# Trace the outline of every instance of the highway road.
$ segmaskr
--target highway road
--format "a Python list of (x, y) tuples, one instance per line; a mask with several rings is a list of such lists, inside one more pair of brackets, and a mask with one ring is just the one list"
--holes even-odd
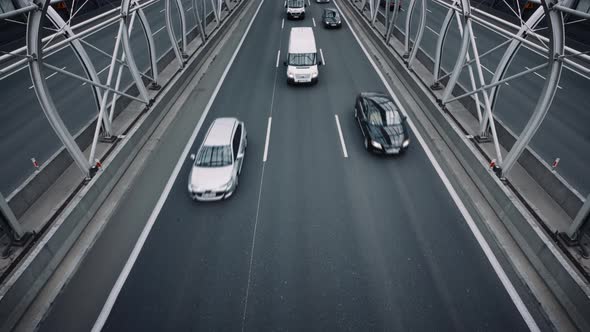
[[(13, 74), (0, 77), (0, 87), (2, 103), (0, 110), (0, 153), (3, 157), (0, 163), (2, 174), (0, 178), (0, 192), (7, 196), (35, 171), (30, 159), (34, 157), (41, 165), (63, 146), (51, 128), (38, 103), (27, 68), (23, 68)], [(77, 133), (96, 117), (97, 109), (90, 86), (80, 81), (47, 70), (45, 76), (59, 112), (71, 133)], [(158, 59), (172, 48), (165, 28), (164, 0), (145, 9), (154, 38)], [(149, 68), (149, 59), (145, 40), (140, 24), (136, 21), (131, 36), (131, 41), (138, 66), (143, 72)], [(67, 47), (48, 57), (47, 62), (57, 67), (66, 69), (78, 75), (85, 76), (82, 68), (73, 52)], [(118, 25), (114, 24), (86, 38), (85, 40), (108, 53), (112, 53)], [(105, 82), (109, 69), (110, 59), (87, 46), (87, 52), (93, 60), (101, 81)], [(196, 26), (196, 20), (193, 13), (191, 0), (183, 0), (183, 6), (186, 11), (187, 29), (191, 29)], [(121, 86), (124, 87), (131, 83), (131, 76), (125, 68)], [(178, 12), (174, 10), (173, 18), (176, 34), (180, 33)], [(210, 12), (210, 4), (208, 0), (206, 9)]]
[[(590, 179), (585, 172), (590, 161), (590, 134), (586, 127), (590, 122), (590, 114), (585, 106), (590, 104), (590, 96), (587, 92), (590, 88), (590, 78), (580, 74), (566, 66), (562, 73), (560, 84), (551, 108), (544, 121), (531, 143), (533, 150), (550, 165), (556, 158), (560, 158), (558, 172), (585, 197), (590, 191)], [(515, 134), (519, 135), (530, 117), (545, 82), (546, 70), (542, 69), (532, 74), (527, 75), (502, 86), (499, 91), (499, 97), (494, 114)], [(447, 9), (432, 1), (427, 2), (427, 23), (420, 48), (434, 60), (436, 43)], [(508, 76), (518, 73), (546, 62), (546, 58), (526, 47), (519, 50), (508, 71)], [(442, 66), (445, 71), (450, 72), (458, 55), (461, 40), (456, 21), (453, 21), (446, 43)], [(506, 40), (507, 39), (478, 24), (473, 25), (480, 55)], [(505, 47), (481, 59), (483, 65), (486, 82), (490, 82)], [(401, 31), (405, 31), (405, 22), (407, 5), (404, 1), (404, 6), (395, 24)], [(418, 3), (411, 33), (413, 37), (417, 30), (420, 3)], [(459, 80), (463, 86), (471, 86), (466, 69)]]
[[(419, 331), (523, 331), (536, 324), (525, 320), (516, 306), (521, 298), (506, 289), (489, 261), (491, 253), (483, 250), (415, 134), (405, 156), (381, 157), (366, 152), (352, 113), (355, 94), (367, 90), (387, 91), (346, 24), (341, 30), (314, 29), (326, 65), (321, 67), (318, 85), (295, 87), (286, 85), (285, 69), (280, 63), (287, 51), (289, 27), (310, 26), (320, 21), (321, 6), (312, 3), (305, 21), (284, 21), (282, 2), (265, 0), (217, 95), (190, 150), (196, 151), (212, 119), (228, 115), (245, 121), (249, 142), (238, 190), (228, 201), (204, 204), (191, 201), (186, 189), (191, 160), (180, 156), (181, 168), (157, 215), (151, 231), (128, 276), (122, 273), (124, 283), (105, 324), (104, 331), (220, 330), (235, 331), (281, 330), (366, 331), (380, 330)], [(66, 322), (75, 319), (61, 301), (40, 329), (67, 331)], [(78, 288), (63, 291), (72, 302), (83, 301), (93, 280), (80, 281), (73, 277)], [(101, 266), (85, 266), (77, 273), (90, 277), (105, 270)], [(129, 196), (123, 204), (127, 215), (140, 202)], [(541, 322), (536, 322), (542, 330), (548, 327)]]

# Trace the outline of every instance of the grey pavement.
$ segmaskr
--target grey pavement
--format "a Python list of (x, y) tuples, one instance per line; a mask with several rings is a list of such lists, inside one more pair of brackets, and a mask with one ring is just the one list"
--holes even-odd
[[(404, 156), (382, 157), (366, 153), (352, 115), (353, 98), (360, 90), (386, 90), (345, 24), (342, 30), (326, 31), (320, 25), (315, 29), (318, 46), (323, 52), (327, 66), (320, 68), (319, 84), (309, 87), (286, 86), (284, 67), (275, 68), (277, 52), (286, 53), (289, 27), (311, 25), (311, 16), (319, 22), (321, 6), (313, 4), (308, 9), (310, 13), (303, 22), (286, 22), (282, 30), (283, 3), (266, 0), (204, 123), (204, 129), (218, 116), (237, 116), (247, 124), (249, 142), (238, 190), (228, 201), (206, 204), (192, 202), (185, 189), (191, 160), (186, 160), (106, 323), (105, 330), (355, 330), (525, 331), (527, 327), (416, 139)], [(76, 288), (66, 288), (60, 309), (51, 313), (41, 330), (68, 330), (68, 322), (75, 319), (67, 309), (76, 307), (78, 301), (87, 301), (85, 288), (93, 288), (90, 294), (111, 290), (103, 283), (95, 286), (89, 278), (110, 271), (108, 253), (93, 250), (89, 255), (103, 255), (103, 264), (84, 265), (74, 277)], [(113, 225), (145, 222), (154, 203), (127, 196), (105, 232)], [(162, 186), (169, 173), (160, 174), (155, 178), (144, 178), (136, 184), (147, 190)], [(262, 162), (268, 119), (272, 116), (267, 162)], [(348, 157), (344, 157), (334, 116), (339, 116)], [(191, 148), (195, 152), (203, 137), (203, 129)], [(175, 164), (177, 156), (168, 155), (168, 164)], [(78, 326), (92, 326), (93, 318), (89, 321)]]

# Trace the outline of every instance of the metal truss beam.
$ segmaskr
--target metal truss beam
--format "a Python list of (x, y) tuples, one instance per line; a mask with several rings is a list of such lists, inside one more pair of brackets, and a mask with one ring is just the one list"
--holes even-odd
[(54, 102), (49, 91), (42, 69), (43, 61), (43, 55), (42, 42), (40, 36), (49, 5), (49, 0), (38, 0), (37, 4), (40, 6), (40, 10), (31, 12), (27, 24), (27, 54), (31, 59), (28, 64), (29, 70), (35, 91), (40, 104), (43, 111), (55, 133), (62, 142), (76, 164), (85, 176), (89, 178), (89, 170), (91, 166), (86, 160), (81, 150), (68, 130), (58, 113)]
[[(545, 15), (549, 18), (548, 25), (550, 32), (550, 39), (548, 59), (549, 68), (545, 83), (532, 115), (516, 142), (501, 165), (501, 176), (506, 177), (524, 150), (528, 145), (543, 121), (551, 105), (553, 99), (557, 90), (563, 64), (561, 57), (564, 53), (564, 48), (565, 38), (564, 31), (563, 16), (560, 11), (552, 10), (550, 6), (555, 4), (554, 0), (542, 0), (542, 6), (545, 11)], [(491, 125), (494, 122), (490, 121)]]

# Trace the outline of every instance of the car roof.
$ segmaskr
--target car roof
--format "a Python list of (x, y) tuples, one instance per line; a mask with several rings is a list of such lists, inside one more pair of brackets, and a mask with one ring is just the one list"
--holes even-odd
[(338, 14), (338, 11), (334, 8), (324, 8), (324, 13), (329, 12), (334, 12)]
[(231, 118), (218, 118), (214, 120), (209, 129), (203, 143), (204, 146), (217, 146), (230, 145), (234, 128), (237, 125), (238, 121), (236, 118)]
[(316, 47), (314, 35), (313, 31), (311, 27), (296, 27), (291, 29), (290, 33), (289, 48), (289, 53), (293, 54), (312, 53), (316, 53)]
[(369, 99), (373, 99), (377, 97), (386, 98), (390, 100), (391, 100), (390, 96), (384, 93), (380, 92), (362, 92), (358, 95), (362, 98)]

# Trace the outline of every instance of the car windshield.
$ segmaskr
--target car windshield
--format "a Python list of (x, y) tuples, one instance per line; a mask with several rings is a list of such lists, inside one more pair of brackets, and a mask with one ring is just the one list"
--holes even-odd
[(288, 7), (291, 8), (300, 8), (304, 7), (304, 0), (288, 0)]
[(368, 120), (371, 125), (384, 126), (396, 126), (402, 124), (402, 118), (397, 108), (393, 102), (386, 98), (381, 97), (367, 100), (368, 114)]
[(325, 17), (328, 18), (338, 18), (338, 16), (337, 12), (329, 10), (328, 9), (325, 13)]
[(195, 165), (199, 167), (221, 167), (231, 165), (232, 163), (231, 149), (229, 145), (225, 146), (203, 146), (199, 152), (197, 156), (195, 161)]
[(288, 64), (292, 66), (311, 66), (316, 64), (316, 54), (314, 53), (297, 53), (295, 54), (289, 54), (289, 57)]

